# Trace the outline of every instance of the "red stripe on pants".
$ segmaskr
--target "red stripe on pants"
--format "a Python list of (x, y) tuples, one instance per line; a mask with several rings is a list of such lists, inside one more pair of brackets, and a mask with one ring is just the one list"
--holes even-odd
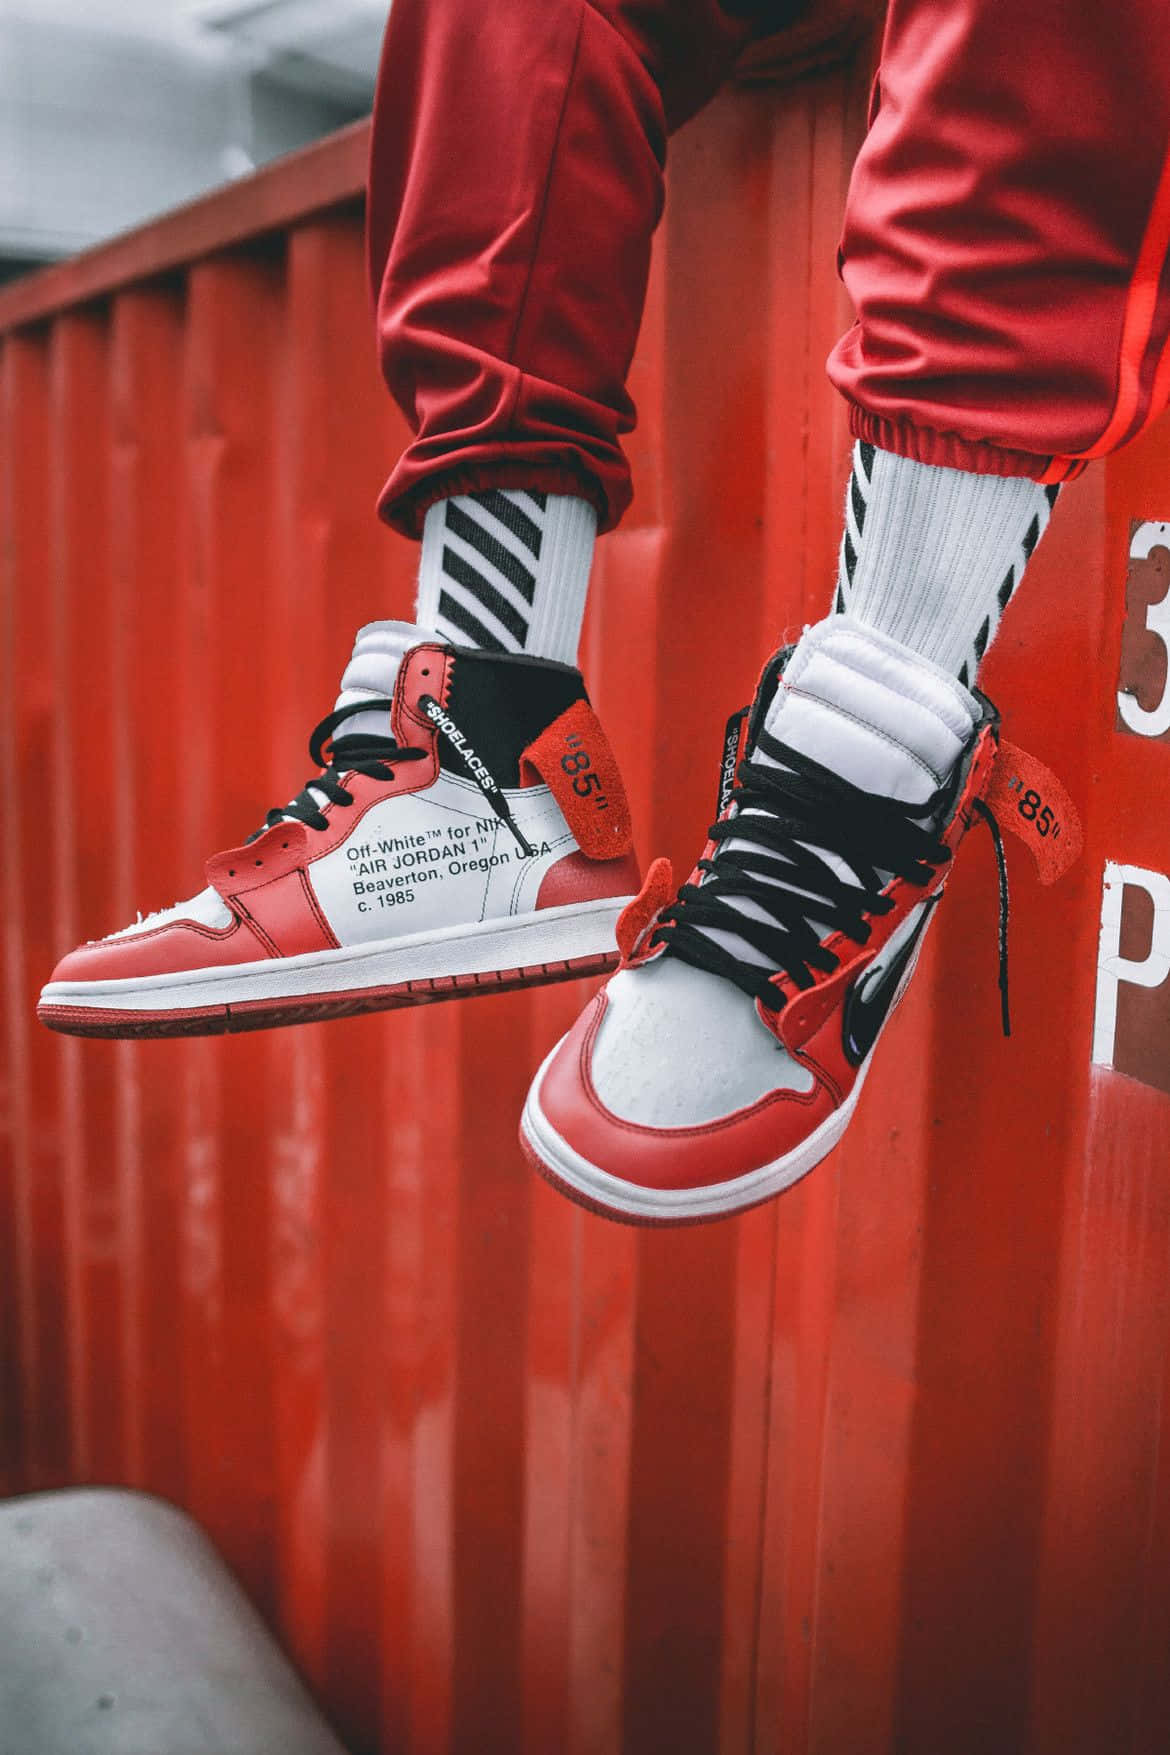
[[(831, 355), (830, 376), (851, 403), (854, 431), (924, 462), (1059, 480), (1140, 430), (1170, 395), (1170, 369), (1158, 370), (1170, 332), (1170, 179), (1163, 180), (1170, 126), (1170, 57), (1162, 0), (1028, 0), (892, 0), (885, 35), (876, 114), (854, 170), (843, 230), (842, 269), (858, 320)], [(383, 494), (383, 515), (411, 535), (434, 498), (495, 484), (581, 493), (597, 506), (603, 529), (617, 522), (630, 496), (621, 436), (634, 422), (625, 383), (645, 299), (651, 235), (660, 213), (666, 133), (717, 90), (750, 29), (709, 0), (395, 0), (386, 37), (372, 140), (368, 237), (384, 374), (415, 435)]]

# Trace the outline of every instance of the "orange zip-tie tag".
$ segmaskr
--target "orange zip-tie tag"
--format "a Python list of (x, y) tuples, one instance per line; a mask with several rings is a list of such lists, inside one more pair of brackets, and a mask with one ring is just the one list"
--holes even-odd
[(1019, 747), (1002, 740), (985, 800), (994, 813), (1001, 829), (1012, 831), (1031, 849), (1041, 883), (1048, 885), (1057, 881), (1079, 857), (1083, 846), (1083, 835), (1078, 812), (1064, 786), (1048, 767)]
[(606, 860), (625, 856), (632, 847), (631, 819), (626, 794), (613, 752), (592, 707), (582, 698), (564, 712), (524, 751), (523, 760), (543, 779), (557, 801), (582, 852), (592, 860)]

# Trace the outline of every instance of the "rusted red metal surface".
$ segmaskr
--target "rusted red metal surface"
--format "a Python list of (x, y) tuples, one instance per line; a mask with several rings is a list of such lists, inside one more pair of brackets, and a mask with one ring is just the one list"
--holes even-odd
[[(235, 1039), (122, 1045), (61, 1039), (34, 1023), (34, 997), (61, 949), (198, 888), (202, 861), (303, 780), (307, 730), (328, 706), (358, 623), (411, 610), (414, 551), (375, 525), (374, 497), (403, 434), (374, 372), (357, 200), (364, 146), (355, 134), (83, 263), (0, 295), (0, 535), (4, 1036), (0, 1232), (0, 1489), (103, 1480), (153, 1488), (196, 1513), (287, 1643), (353, 1749), (397, 1755), (1000, 1755), (1162, 1755), (1170, 1741), (1170, 1097), (1155, 1072), (1170, 1056), (1170, 748), (1156, 724), (1164, 662), (1156, 524), (1170, 518), (1170, 424), (1068, 489), (985, 673), (1009, 731), (1060, 769), (1086, 818), (1085, 858), (1055, 891), (1013, 872), (1014, 1039), (998, 1034), (992, 849), (974, 843), (843, 1148), (804, 1185), (741, 1220), (677, 1234), (627, 1232), (564, 1203), (524, 1168), (515, 1126), (531, 1069), (583, 1000), (578, 986)], [(864, 116), (864, 70), (851, 64), (772, 90), (730, 92), (677, 139), (636, 379), (635, 512), (602, 546), (586, 638), (586, 671), (629, 779), (642, 848), (688, 864), (711, 811), (723, 716), (749, 694), (761, 655), (828, 602), (849, 444), (821, 364), (845, 316), (832, 265), (844, 187)]]

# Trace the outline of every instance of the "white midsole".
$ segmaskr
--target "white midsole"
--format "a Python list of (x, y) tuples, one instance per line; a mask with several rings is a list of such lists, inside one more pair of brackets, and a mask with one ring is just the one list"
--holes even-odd
[(862, 1069), (849, 1095), (817, 1130), (792, 1151), (740, 1177), (720, 1183), (679, 1190), (663, 1190), (640, 1186), (610, 1175), (578, 1153), (556, 1132), (540, 1107), (540, 1088), (558, 1045), (544, 1061), (530, 1089), (521, 1122), (522, 1131), (531, 1149), (561, 1181), (602, 1207), (632, 1218), (662, 1222), (723, 1216), (780, 1193), (809, 1172), (832, 1150), (850, 1122), (873, 1056)]
[(112, 1011), (163, 1011), (344, 992), (444, 977), (481, 974), (558, 962), (616, 951), (615, 928), (619, 914), (632, 898), (617, 897), (550, 908), (520, 916), (453, 926), (364, 945), (209, 969), (199, 969), (145, 977), (83, 982), (51, 982), (42, 989), (40, 1006)]

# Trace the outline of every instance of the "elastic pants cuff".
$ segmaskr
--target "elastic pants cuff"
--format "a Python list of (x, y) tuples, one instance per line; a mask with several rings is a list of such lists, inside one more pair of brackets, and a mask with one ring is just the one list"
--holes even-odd
[(981, 474), (1027, 477), (1044, 484), (1066, 482), (1080, 475), (1088, 465), (1085, 459), (1037, 454), (999, 446), (989, 441), (968, 439), (954, 432), (943, 432), (883, 418), (852, 403), (848, 406), (850, 430), (854, 437), (889, 452), (920, 463)]
[(599, 531), (614, 527), (629, 502), (629, 488), (607, 495), (597, 478), (564, 464), (525, 460), (521, 457), (509, 456), (463, 463), (450, 468), (435, 467), (406, 486), (398, 486), (392, 478), (379, 503), (379, 514), (386, 523), (406, 537), (420, 540), (427, 509), (440, 499), (498, 489), (524, 490), (580, 497), (592, 506), (597, 513)]

